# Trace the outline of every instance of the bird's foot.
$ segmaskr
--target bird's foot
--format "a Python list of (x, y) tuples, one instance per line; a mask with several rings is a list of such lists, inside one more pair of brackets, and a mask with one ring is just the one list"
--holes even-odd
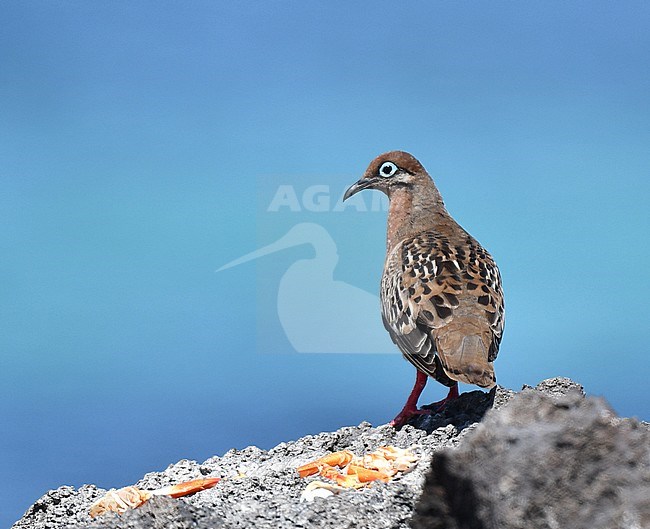
[(459, 397), (458, 385), (456, 384), (451, 387), (447, 396), (443, 399), (439, 401), (426, 405), (425, 410), (430, 410), (431, 413), (438, 413), (442, 411), (448, 404)]
[(435, 411), (430, 409), (418, 409), (415, 407), (406, 407), (388, 424), (395, 428), (399, 428), (403, 426), (409, 422), (413, 417), (421, 415), (429, 415), (435, 413)]
[(420, 409), (417, 408), (415, 404), (408, 403), (403, 409), (389, 424), (395, 428), (399, 428), (409, 422), (414, 417), (420, 415), (432, 415), (440, 412), (452, 401), (459, 397), (458, 385), (456, 384), (451, 387), (447, 396), (440, 401), (428, 405)]

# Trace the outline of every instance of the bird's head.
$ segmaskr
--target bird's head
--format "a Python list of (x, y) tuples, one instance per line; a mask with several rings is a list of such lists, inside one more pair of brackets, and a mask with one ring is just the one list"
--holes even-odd
[(429, 175), (420, 162), (409, 153), (401, 151), (392, 151), (378, 156), (370, 163), (363, 176), (347, 190), (344, 196), (344, 200), (365, 189), (374, 189), (384, 192), (389, 198), (395, 189), (411, 189), (421, 186), (429, 186), (433, 184)]

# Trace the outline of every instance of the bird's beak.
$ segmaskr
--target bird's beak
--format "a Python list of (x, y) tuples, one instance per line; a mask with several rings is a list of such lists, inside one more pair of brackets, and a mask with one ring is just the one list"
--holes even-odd
[(373, 188), (374, 184), (376, 183), (376, 179), (372, 178), (362, 178), (354, 184), (348, 188), (343, 197), (343, 202), (349, 198), (359, 192), (365, 189)]

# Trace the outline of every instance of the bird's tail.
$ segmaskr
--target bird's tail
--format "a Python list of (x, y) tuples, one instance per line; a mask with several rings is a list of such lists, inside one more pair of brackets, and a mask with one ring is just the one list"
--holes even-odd
[(447, 376), (454, 380), (487, 388), (491, 388), (496, 384), (496, 380), (493, 365), (488, 359), (489, 342), (490, 338), (486, 332), (482, 332), (478, 329), (469, 329), (462, 325), (456, 325), (452, 322), (436, 336), (436, 350)]

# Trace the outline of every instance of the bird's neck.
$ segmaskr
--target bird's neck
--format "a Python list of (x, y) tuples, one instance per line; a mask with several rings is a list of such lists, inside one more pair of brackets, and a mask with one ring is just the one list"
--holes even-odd
[(399, 188), (392, 191), (389, 198), (390, 202), (387, 224), (387, 253), (403, 240), (425, 231), (445, 231), (450, 221), (453, 222), (443, 203), (441, 195), (436, 188), (432, 186), (419, 186), (412, 188)]

